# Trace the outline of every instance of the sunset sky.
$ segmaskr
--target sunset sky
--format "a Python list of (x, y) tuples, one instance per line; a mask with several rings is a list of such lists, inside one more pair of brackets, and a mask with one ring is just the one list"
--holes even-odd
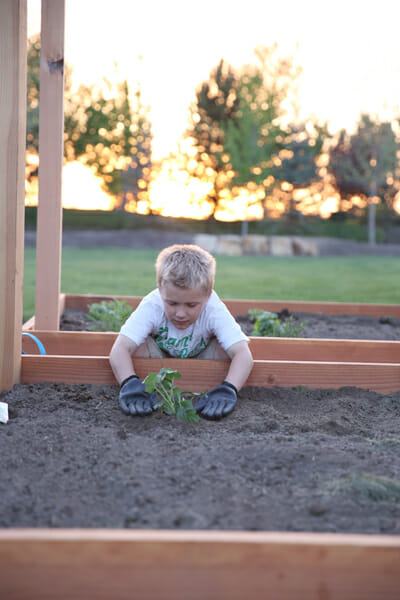
[[(320, 119), (330, 121), (333, 132), (342, 127), (351, 128), (362, 110), (390, 118), (400, 103), (400, 37), (398, 31), (400, 4), (398, 0), (338, 0), (334, 3), (321, 0), (287, 0), (283, 2), (263, 0), (204, 0), (197, 2), (186, 0), (66, 0), (65, 60), (74, 67), (74, 81), (91, 84), (113, 74), (117, 62), (120, 79), (127, 78), (133, 91), (140, 78), (145, 102), (152, 107), (151, 116), (155, 136), (154, 149), (156, 155), (163, 156), (175, 149), (175, 144), (186, 126), (187, 108), (194, 95), (195, 87), (204, 80), (222, 57), (237, 67), (251, 61), (254, 48), (258, 45), (270, 45), (277, 42), (280, 55), (293, 55), (303, 71), (300, 81), (300, 104), (303, 116), (314, 114)], [(28, 0), (29, 34), (38, 31), (40, 22), (40, 0)], [(140, 67), (139, 54), (143, 57)]]
[[(102, 81), (103, 76), (114, 79), (122, 80), (127, 78), (132, 94), (140, 80), (144, 102), (151, 106), (150, 118), (153, 126), (153, 157), (158, 160), (177, 150), (177, 143), (187, 126), (187, 109), (194, 96), (196, 87), (206, 78), (222, 57), (237, 68), (252, 61), (254, 49), (259, 45), (270, 46), (277, 42), (279, 56), (292, 56), (303, 71), (299, 81), (299, 101), (302, 119), (314, 115), (321, 121), (328, 121), (332, 134), (343, 127), (351, 131), (363, 110), (389, 120), (400, 113), (400, 37), (398, 33), (400, 10), (399, 0), (338, 0), (334, 3), (321, 0), (287, 0), (283, 2), (267, 0), (204, 0), (197, 2), (186, 0), (66, 0), (65, 43), (65, 59), (73, 68), (73, 82), (77, 85), (82, 82), (89, 86)], [(91, 199), (92, 207), (109, 207), (110, 198), (100, 190), (101, 180), (95, 181), (91, 172), (79, 163), (64, 166), (63, 205), (76, 201), (77, 180), (83, 197)], [(158, 181), (152, 192), (154, 199), (164, 198), (166, 203), (183, 213), (178, 201), (179, 173), (176, 181)], [(40, 30), (40, 0), (28, 0), (28, 34), (32, 35)], [(187, 185), (180, 186), (181, 205), (186, 207), (192, 193)]]

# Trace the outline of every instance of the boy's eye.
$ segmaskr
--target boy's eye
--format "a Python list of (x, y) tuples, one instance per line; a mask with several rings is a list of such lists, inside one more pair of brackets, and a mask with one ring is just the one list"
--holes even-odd
[(196, 307), (197, 303), (188, 303), (188, 307), (191, 308), (192, 308)]

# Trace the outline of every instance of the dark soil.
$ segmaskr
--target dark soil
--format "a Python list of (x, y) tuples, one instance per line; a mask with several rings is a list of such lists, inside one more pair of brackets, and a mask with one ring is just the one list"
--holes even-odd
[[(238, 406), (232, 415), (218, 423), (201, 420), (198, 424), (187, 424), (159, 413), (145, 418), (126, 417), (119, 408), (117, 387), (82, 385), (48, 384), (18, 385), (0, 398), (9, 405), (10, 420), (7, 425), (0, 425), (0, 455), (3, 459), (0, 486), (0, 527), (91, 527), (213, 529), (400, 533), (400, 393), (383, 395), (355, 388), (331, 390), (244, 388), (239, 395)], [(400, 339), (399, 319), (295, 314), (295, 319), (306, 320), (305, 334), (314, 337)], [(84, 313), (68, 310), (62, 317), (62, 329), (86, 329), (88, 322)], [(253, 327), (243, 316), (242, 327)]]
[(134, 418), (125, 416), (119, 408), (117, 387), (84, 385), (24, 384), (1, 396), (1, 400), (9, 404), (10, 419), (7, 425), (0, 425), (0, 455), (2, 459), (0, 486), (0, 527), (79, 527), (268, 530), (400, 534), (400, 393), (383, 395), (354, 388), (330, 390), (244, 388), (240, 393), (237, 409), (220, 423), (201, 420), (196, 424), (188, 424), (157, 412), (150, 417)]
[[(378, 318), (360, 315), (340, 315), (314, 314), (298, 312), (291, 313), (286, 309), (277, 315), (282, 322), (291, 317), (293, 321), (294, 325), (302, 324), (303, 328), (299, 336), (303, 338), (348, 339), (395, 340), (400, 340), (400, 319), (390, 316), (383, 316)], [(237, 320), (247, 335), (251, 335), (254, 329), (254, 325), (247, 316), (239, 316)]]
[[(188, 424), (157, 412), (150, 417), (134, 418), (125, 416), (119, 408), (117, 387), (85, 385), (48, 384), (20, 385), (0, 395), (0, 400), (9, 404), (10, 421), (0, 427), (0, 527), (64, 527), (264, 530), (400, 534), (400, 392), (388, 395), (348, 387), (337, 390), (322, 390), (246, 387), (240, 392), (237, 409), (220, 423), (201, 420), (196, 424)], [(399, 319), (330, 316), (295, 314), (296, 318), (307, 321), (304, 336), (311, 337), (400, 340)], [(63, 317), (62, 329), (85, 329), (87, 324), (81, 314), (69, 311)]]

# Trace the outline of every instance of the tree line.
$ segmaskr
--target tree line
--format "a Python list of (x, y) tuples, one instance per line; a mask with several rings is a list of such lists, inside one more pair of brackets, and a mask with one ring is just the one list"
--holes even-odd
[[(74, 91), (72, 87), (72, 69), (67, 63), (64, 68), (65, 75), (64, 114), (64, 156), (66, 161), (80, 160), (103, 180), (103, 189), (114, 197), (117, 208), (124, 209), (130, 204), (133, 211), (139, 202), (148, 203), (148, 194), (153, 167), (152, 154), (152, 127), (149, 117), (149, 107), (143, 104), (140, 83), (135, 91), (132, 100), (127, 80), (112, 83), (105, 78), (101, 85), (87, 86), (82, 84)], [(39, 154), (39, 105), (40, 83), (40, 36), (34, 36), (28, 43), (27, 120), (27, 156)], [(28, 180), (38, 176), (37, 162), (31, 161), (32, 166), (27, 165), (27, 174)]]
[[(182, 152), (179, 159), (191, 177), (212, 182), (207, 200), (212, 204), (212, 216), (223, 201), (234, 202), (239, 189), (249, 189), (249, 203), (262, 201), (268, 219), (268, 198), (273, 194), (280, 199), (287, 219), (295, 220), (302, 217), (295, 191), (314, 186), (322, 192), (327, 182), (340, 196), (339, 216), (347, 211), (361, 211), (351, 200), (356, 196), (363, 198), (368, 209), (370, 242), (374, 242), (376, 200), (388, 223), (395, 217), (394, 203), (400, 188), (400, 158), (399, 119), (384, 121), (363, 113), (352, 134), (344, 130), (331, 134), (326, 123), (321, 123), (314, 117), (304, 120), (298, 119), (297, 87), (301, 69), (295, 65), (293, 58), (280, 56), (277, 45), (255, 49), (255, 61), (236, 70), (223, 59), (211, 70), (208, 78), (197, 87), (189, 112), (188, 126), (182, 137), (191, 140), (191, 151)], [(152, 178), (159, 167), (152, 159), (152, 127), (149, 115), (150, 107), (144, 106), (139, 83), (132, 99), (127, 80), (112, 85), (104, 79), (103, 86), (81, 86), (73, 92), (71, 81), (71, 70), (67, 65), (65, 79), (65, 160), (81, 160), (103, 179), (104, 189), (116, 197), (116, 207), (134, 210), (140, 201), (150, 209), (149, 191)], [(38, 152), (38, 119), (40, 42), (37, 36), (29, 41), (28, 56), (28, 120), (27, 136), (28, 152)], [(36, 170), (31, 170), (27, 177), (36, 177)]]

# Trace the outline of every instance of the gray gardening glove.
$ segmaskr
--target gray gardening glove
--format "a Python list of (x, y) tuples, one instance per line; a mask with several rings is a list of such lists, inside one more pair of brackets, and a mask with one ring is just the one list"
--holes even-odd
[(121, 408), (125, 414), (135, 416), (141, 416), (150, 415), (155, 410), (155, 406), (157, 402), (156, 394), (146, 392), (145, 388), (145, 384), (141, 381), (137, 375), (132, 375), (124, 380), (121, 385), (119, 400)]
[(200, 398), (194, 407), (197, 413), (202, 417), (211, 420), (218, 420), (232, 412), (237, 402), (237, 391), (234, 385), (226, 381), (223, 382), (223, 383), (207, 392), (204, 396)]

